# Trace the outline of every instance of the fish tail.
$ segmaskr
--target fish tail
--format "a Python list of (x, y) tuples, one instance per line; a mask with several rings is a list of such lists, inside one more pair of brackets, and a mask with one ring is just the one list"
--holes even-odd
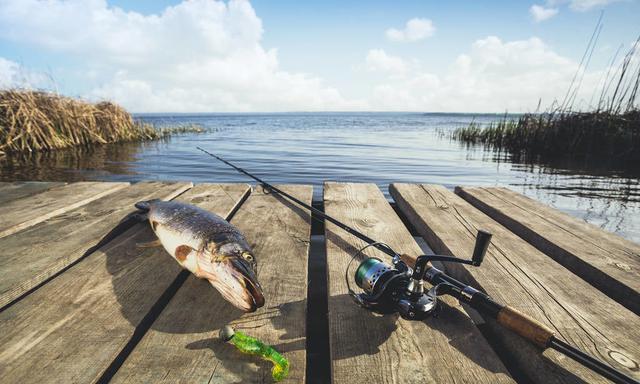
[(145, 201), (141, 201), (134, 204), (137, 209), (144, 213), (148, 212), (150, 210), (151, 206), (151, 204), (155, 202), (160, 201), (160, 199), (153, 199), (151, 200)]

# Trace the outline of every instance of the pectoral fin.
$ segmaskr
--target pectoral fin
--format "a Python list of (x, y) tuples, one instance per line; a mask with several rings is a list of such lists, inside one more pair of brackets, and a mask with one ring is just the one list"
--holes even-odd
[(136, 243), (136, 247), (139, 248), (150, 248), (155, 247), (162, 246), (160, 239), (157, 239), (152, 241), (143, 243)]
[(187, 245), (181, 245), (177, 247), (176, 248), (174, 254), (176, 259), (182, 263), (185, 261), (191, 252), (197, 252), (193, 248)]
[(193, 273), (198, 277), (202, 277), (199, 272), (200, 272), (197, 259), (198, 254), (197, 250), (187, 245), (180, 245), (175, 248), (174, 255), (175, 258), (183, 268), (187, 269)]

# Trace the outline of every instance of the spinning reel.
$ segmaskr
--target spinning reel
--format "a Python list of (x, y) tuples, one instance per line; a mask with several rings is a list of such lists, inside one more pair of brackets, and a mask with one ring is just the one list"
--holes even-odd
[[(462, 259), (443, 255), (423, 255), (418, 257), (412, 269), (402, 259), (400, 255), (394, 255), (392, 262), (392, 266), (375, 257), (366, 258), (356, 269), (354, 278), (356, 285), (365, 292), (359, 294), (352, 290), (348, 279), (349, 267), (355, 258), (367, 248), (377, 243), (366, 245), (353, 257), (346, 270), (345, 277), (350, 294), (357, 304), (372, 311), (383, 314), (399, 313), (402, 318), (410, 320), (422, 320), (435, 313), (438, 307), (437, 297), (444, 294), (451, 294), (457, 297), (465, 293), (460, 288), (446, 282), (436, 281), (436, 276), (442, 272), (426, 265), (432, 261), (443, 261), (480, 266), (485, 256), (492, 234), (480, 230), (477, 235), (474, 250), (471, 260)], [(430, 289), (425, 291), (424, 284), (425, 280), (433, 285)]]
[[(427, 265), (429, 261), (439, 261), (454, 262), (479, 266), (484, 259), (491, 237), (490, 233), (479, 230), (471, 261), (443, 255), (423, 255), (417, 258), (412, 270), (399, 254), (386, 244), (378, 242), (320, 210), (269, 184), (241, 168), (199, 147), (197, 148), (262, 184), (270, 191), (314, 213), (311, 217), (331, 223), (368, 244), (355, 254), (347, 266), (345, 273), (345, 278), (349, 293), (358, 304), (373, 311), (381, 313), (399, 313), (404, 319), (421, 320), (434, 313), (437, 308), (437, 297), (443, 294), (448, 294), (469, 305), (484, 315), (494, 319), (499, 323), (542, 349), (552, 348), (618, 384), (640, 384), (637, 380), (555, 337), (554, 330), (548, 327), (514, 308), (498, 303), (487, 294), (459, 281), (434, 267)], [(350, 264), (369, 246), (373, 246), (377, 249), (393, 258), (392, 267), (377, 258), (368, 258), (359, 265), (355, 274), (356, 284), (365, 292), (358, 294), (351, 289), (348, 277)], [(425, 292), (423, 284), (423, 279), (431, 284), (432, 288)]]

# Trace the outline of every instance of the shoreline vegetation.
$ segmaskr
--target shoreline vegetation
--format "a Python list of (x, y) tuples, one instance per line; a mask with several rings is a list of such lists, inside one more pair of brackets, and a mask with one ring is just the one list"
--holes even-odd
[[(573, 105), (581, 83), (579, 68), (561, 104), (555, 104), (546, 112), (525, 113), (517, 118), (506, 115), (500, 120), (484, 126), (475, 122), (452, 131), (451, 138), (469, 146), (482, 145), (487, 149), (502, 153), (507, 153), (526, 162), (550, 162), (567, 159), (589, 162), (605, 162), (619, 169), (636, 168), (640, 161), (640, 108), (638, 104), (638, 93), (640, 89), (640, 37), (624, 57), (614, 72), (608, 71), (599, 91), (600, 96), (597, 105), (590, 111), (573, 111)], [(590, 42), (584, 57), (590, 57), (595, 46)]]
[(545, 161), (569, 158), (576, 160), (605, 160), (609, 163), (617, 166), (634, 165), (640, 162), (640, 110), (634, 109), (621, 113), (612, 113), (608, 111), (576, 112), (527, 113), (516, 119), (505, 116), (502, 120), (483, 126), (474, 122), (465, 127), (456, 129), (452, 134), (452, 138), (469, 146), (482, 145), (491, 150), (508, 153), (519, 158), (535, 161)]
[(121, 142), (136, 142), (163, 139), (175, 134), (204, 132), (203, 128), (197, 125), (186, 125), (158, 128), (151, 124), (134, 120), (130, 113), (117, 104), (106, 101), (93, 103), (48, 92), (18, 89), (0, 90), (0, 154), (48, 151), (79, 146), (88, 146)]

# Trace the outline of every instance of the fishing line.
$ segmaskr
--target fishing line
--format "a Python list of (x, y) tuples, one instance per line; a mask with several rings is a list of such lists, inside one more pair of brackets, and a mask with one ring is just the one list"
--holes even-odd
[(393, 257), (400, 255), (389, 247), (380, 243), (356, 230), (348, 226), (328, 215), (322, 211), (312, 206), (305, 203), (291, 195), (270, 184), (227, 161), (216, 155), (205, 150), (200, 147), (195, 147), (199, 150), (215, 158), (260, 183), (265, 187), (287, 198), (291, 201), (309, 210), (324, 219), (339, 227), (349, 233), (368, 243), (376, 243), (374, 247), (387, 254)]
[[(640, 384), (637, 380), (557, 338), (554, 330), (512, 307), (498, 303), (487, 294), (448, 275), (430, 264), (432, 260), (480, 266), (486, 254), (492, 236), (489, 232), (478, 230), (471, 259), (463, 259), (447, 255), (422, 255), (417, 257), (412, 269), (403, 261), (403, 257), (386, 244), (376, 241), (318, 209), (305, 203), (285, 192), (225, 160), (197, 146), (197, 149), (219, 160), (260, 183), (263, 187), (284, 197), (367, 243), (352, 258), (347, 266), (346, 279), (350, 295), (359, 305), (377, 313), (388, 314), (398, 313), (402, 318), (409, 320), (422, 320), (435, 313), (438, 307), (438, 297), (446, 294), (454, 297), (480, 312), (483, 316), (495, 319), (497, 323), (517, 334), (543, 350), (552, 348), (606, 378), (618, 384)], [(358, 295), (351, 287), (348, 278), (348, 269), (355, 258), (363, 253), (368, 247), (373, 247), (392, 257), (392, 265), (388, 265), (377, 258), (370, 257), (362, 261), (355, 274), (356, 284), (364, 291)], [(426, 292), (423, 287), (423, 281), (430, 283), (433, 287)]]
[(345, 270), (345, 280), (349, 294), (350, 296), (354, 297), (357, 295), (355, 291), (351, 288), (350, 282), (348, 278), (349, 274), (349, 270), (353, 262), (358, 256), (363, 255), (364, 250), (365, 250), (370, 247), (374, 246), (374, 244), (381, 244), (388, 247), (388, 245), (384, 243), (380, 242), (376, 242), (374, 243), (368, 244), (361, 248), (353, 255), (348, 264), (346, 269)]

